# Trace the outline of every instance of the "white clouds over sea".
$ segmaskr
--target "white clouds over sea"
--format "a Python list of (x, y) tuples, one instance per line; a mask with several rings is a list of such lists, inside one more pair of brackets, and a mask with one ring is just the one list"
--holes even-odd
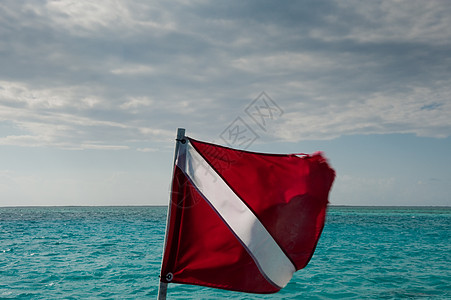
[(88, 149), (95, 142), (99, 148), (132, 147), (137, 140), (148, 144), (171, 137), (176, 127), (183, 124), (202, 136), (215, 137), (262, 91), (266, 91), (286, 112), (272, 130), (273, 138), (290, 140), (325, 139), (352, 134), (413, 133), (420, 136), (447, 137), (451, 132), (450, 70), (451, 26), (451, 7), (444, 1), (380, 1), (362, 2), (322, 1), (278, 3), (269, 2), (217, 3), (198, 1), (149, 2), (145, 1), (3, 1), (0, 5), (0, 62), (0, 120), (11, 122), (18, 131), (14, 134), (0, 137), (0, 144)]
[[(222, 132), (237, 118), (245, 115), (245, 108), (264, 91), (282, 110), (283, 114), (271, 123), (264, 133), (264, 143), (275, 143), (331, 140), (346, 136), (363, 135), (407, 134), (425, 138), (446, 139), (451, 135), (451, 8), (448, 1), (403, 0), (399, 1), (243, 1), (231, 2), (189, 1), (112, 1), (52, 0), (27, 1), (5, 0), (0, 2), (0, 147), (13, 147), (43, 149), (105, 151), (124, 150), (156, 157), (162, 152), (171, 153), (176, 127), (185, 127), (191, 136), (217, 142)], [(361, 185), (389, 186), (383, 179), (362, 179)]]

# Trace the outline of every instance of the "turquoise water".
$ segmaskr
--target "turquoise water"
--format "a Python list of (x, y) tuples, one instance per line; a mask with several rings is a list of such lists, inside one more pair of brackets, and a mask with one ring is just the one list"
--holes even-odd
[[(0, 208), (0, 299), (152, 299), (156, 297), (166, 215), (166, 207), (25, 207), (21, 208)], [(276, 294), (268, 295), (245, 294), (187, 285), (169, 284), (168, 299), (213, 299), (220, 298), (253, 299), (451, 299), (451, 208), (397, 208), (331, 207), (323, 233), (314, 256), (306, 268), (297, 272), (286, 288)]]

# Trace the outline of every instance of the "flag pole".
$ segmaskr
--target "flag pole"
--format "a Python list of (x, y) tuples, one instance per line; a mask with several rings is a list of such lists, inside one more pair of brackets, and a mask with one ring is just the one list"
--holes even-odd
[[(185, 135), (185, 129), (183, 128), (178, 128), (177, 131), (177, 135), (174, 155), (173, 166), (174, 167), (178, 156), (179, 146), (179, 142), (184, 139)], [(168, 207), (166, 224), (165, 237), (163, 248), (162, 261), (163, 264), (163, 258), (168, 236), (168, 229), (170, 217), (171, 200), (171, 196), (170, 195)], [(160, 277), (160, 279), (158, 293), (158, 300), (164, 300), (166, 299), (167, 289), (167, 284), (166, 282), (162, 282)], [(170, 193), (172, 193), (172, 182), (171, 185), (171, 189)]]

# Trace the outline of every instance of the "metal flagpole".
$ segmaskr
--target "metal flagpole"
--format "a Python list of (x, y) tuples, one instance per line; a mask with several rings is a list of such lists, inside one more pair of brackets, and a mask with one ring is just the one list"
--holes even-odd
[[(175, 166), (176, 160), (178, 156), (179, 147), (179, 143), (184, 139), (185, 135), (185, 129), (183, 128), (178, 128), (175, 149), (173, 164), (173, 168)], [(162, 282), (160, 277), (160, 280), (158, 294), (158, 300), (164, 300), (166, 299), (167, 289), (167, 284), (166, 282)], [(167, 214), (166, 229), (162, 258), (162, 264), (163, 262), (163, 258), (168, 236), (168, 229), (170, 217), (171, 201), (171, 196), (170, 196)], [(172, 192), (172, 182), (171, 184), (171, 194)]]

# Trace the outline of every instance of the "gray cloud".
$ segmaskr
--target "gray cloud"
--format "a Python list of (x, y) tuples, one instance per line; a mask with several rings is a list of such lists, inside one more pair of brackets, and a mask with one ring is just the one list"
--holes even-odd
[(92, 2), (88, 1), (3, 1), (0, 7), (0, 122), (9, 122), (15, 130), (0, 137), (0, 143), (27, 146), (52, 146), (64, 148), (154, 148), (156, 143), (171, 138), (176, 127), (185, 126), (192, 132), (215, 138), (264, 89), (287, 112), (273, 126), (272, 135), (280, 139), (327, 139), (347, 134), (386, 133), (414, 133), (421, 136), (446, 137), (451, 131), (450, 113), (451, 11), (446, 1), (373, 1), (366, 3), (355, 1), (309, 1), (280, 3), (259, 1), (213, 3), (201, 1), (150, 3), (143, 1)]

